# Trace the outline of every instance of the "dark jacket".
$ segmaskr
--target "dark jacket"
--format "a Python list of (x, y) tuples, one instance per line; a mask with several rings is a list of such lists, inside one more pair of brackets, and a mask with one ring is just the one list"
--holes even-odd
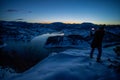
[(96, 31), (94, 35), (93, 41), (92, 42), (91, 47), (94, 48), (102, 47), (102, 42), (104, 35), (105, 32), (104, 29), (100, 29)]

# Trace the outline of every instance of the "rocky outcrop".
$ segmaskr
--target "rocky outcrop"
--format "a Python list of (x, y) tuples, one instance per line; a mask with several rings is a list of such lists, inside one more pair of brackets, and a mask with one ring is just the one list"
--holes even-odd
[(88, 44), (81, 35), (69, 35), (67, 36), (53, 36), (48, 38), (46, 42), (45, 47), (82, 47), (82, 45), (84, 45), (88, 46)]

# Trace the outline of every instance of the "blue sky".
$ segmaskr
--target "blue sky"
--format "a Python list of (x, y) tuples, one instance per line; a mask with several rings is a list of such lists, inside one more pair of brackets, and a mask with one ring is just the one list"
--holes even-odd
[(46, 23), (53, 22), (57, 22), (74, 23), (91, 22), (98, 24), (120, 24), (120, 0), (0, 0), (0, 6), (1, 4), (0, 11), (0, 20), (15, 21), (19, 21), (36, 22), (40, 23), (42, 22)]

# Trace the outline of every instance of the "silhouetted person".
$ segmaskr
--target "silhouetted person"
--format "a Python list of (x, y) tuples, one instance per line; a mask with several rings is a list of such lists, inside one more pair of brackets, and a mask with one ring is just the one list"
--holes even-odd
[(104, 36), (105, 30), (104, 32), (104, 27), (101, 27), (95, 32), (93, 40), (91, 44), (91, 48), (93, 48), (91, 50), (90, 57), (93, 58), (93, 53), (96, 47), (98, 49), (97, 62), (100, 62), (101, 57), (102, 53), (102, 41)]

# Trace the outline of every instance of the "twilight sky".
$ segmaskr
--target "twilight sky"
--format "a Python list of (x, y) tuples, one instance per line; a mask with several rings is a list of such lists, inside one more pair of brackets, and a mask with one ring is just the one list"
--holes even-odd
[(46, 23), (53, 22), (57, 22), (74, 23), (91, 22), (97, 24), (120, 24), (120, 0), (0, 0), (0, 20), (15, 21), (19, 21), (36, 22), (40, 23), (42, 22)]

